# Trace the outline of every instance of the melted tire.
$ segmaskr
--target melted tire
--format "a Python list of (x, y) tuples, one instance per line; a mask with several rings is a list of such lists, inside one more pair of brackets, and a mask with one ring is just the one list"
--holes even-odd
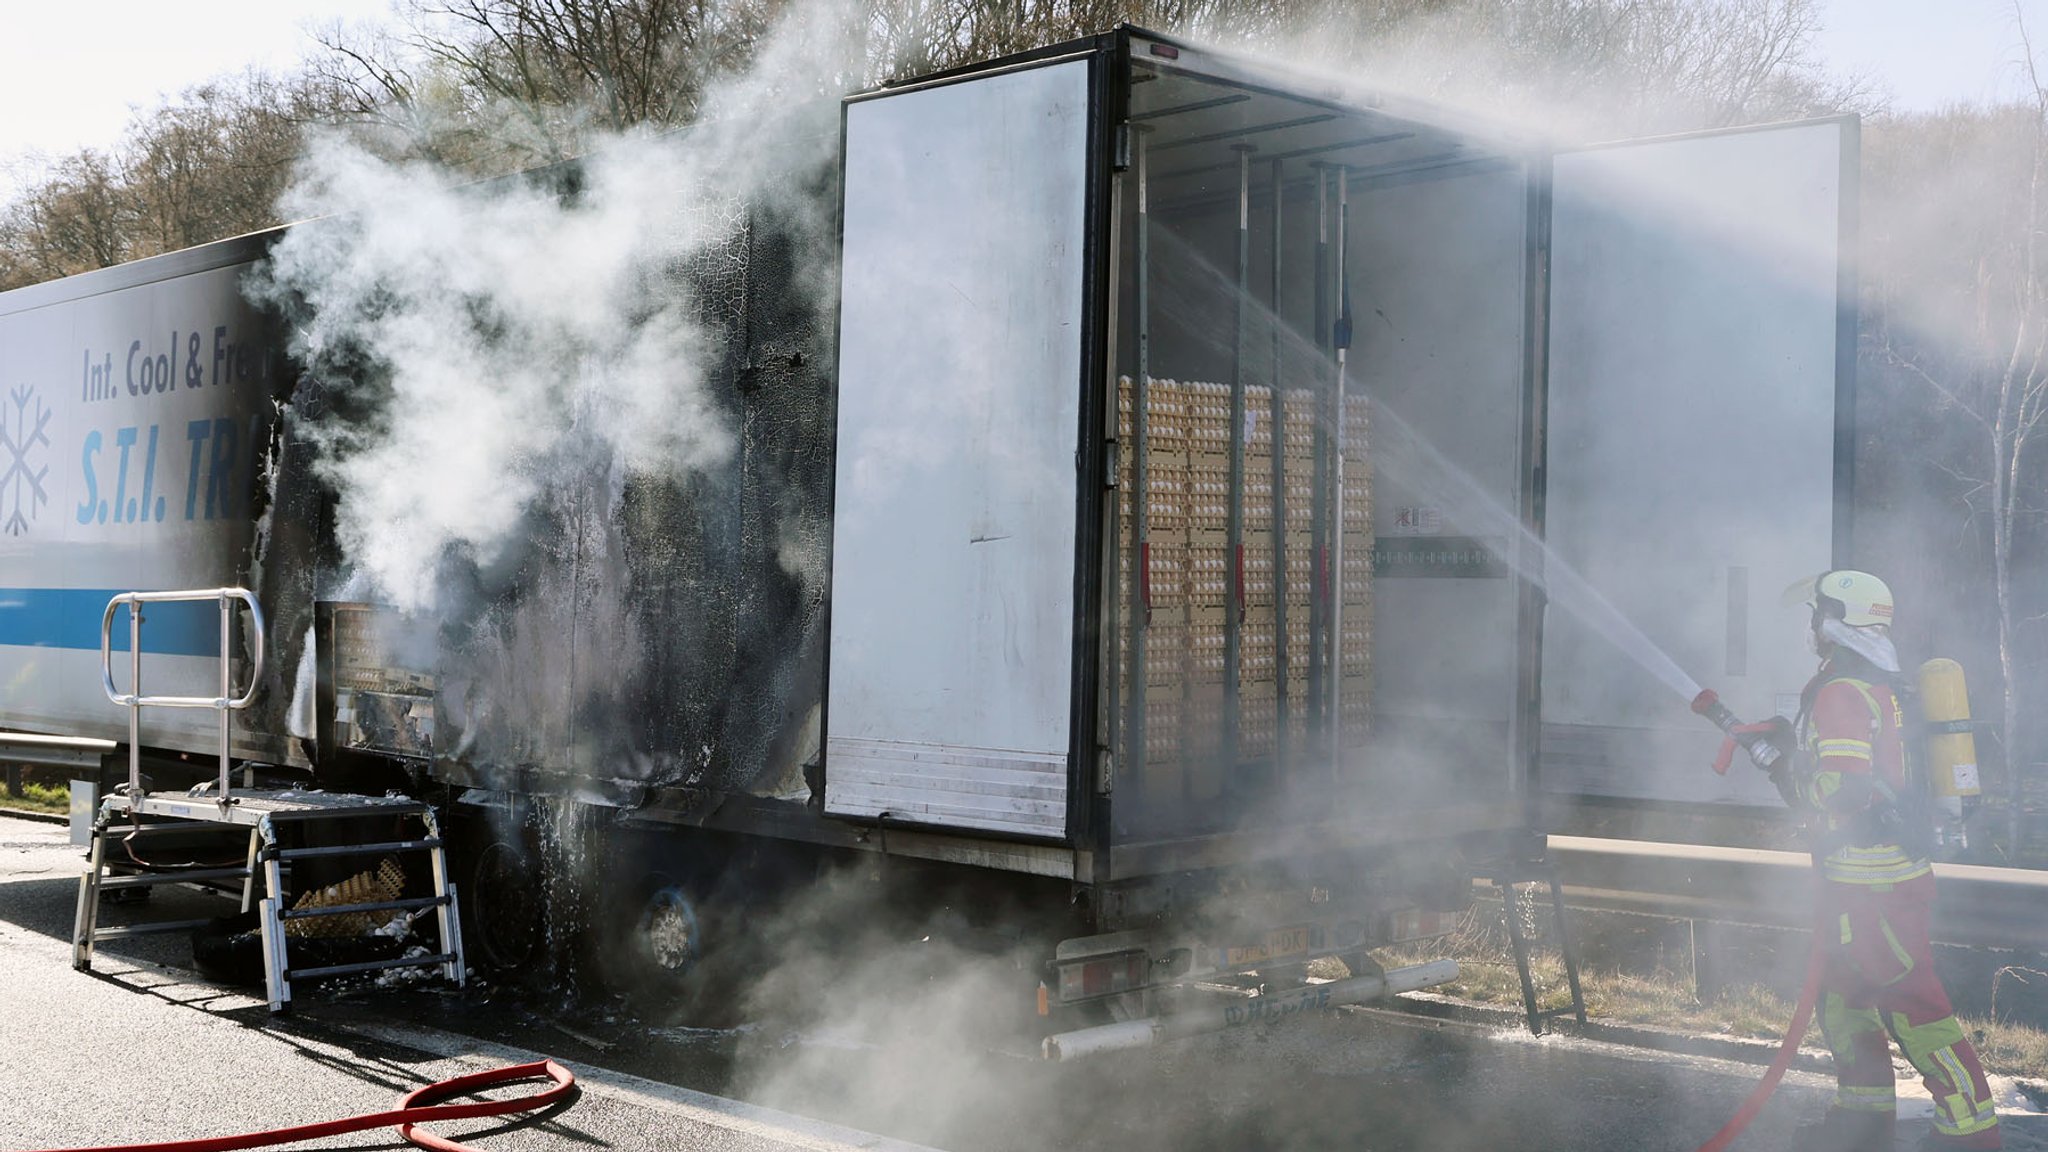
[(467, 948), (474, 962), (480, 962), (489, 972), (500, 976), (532, 974), (546, 936), (542, 881), (527, 852), (518, 846), (499, 839), (483, 849), (470, 873), (470, 882), (462, 894)]

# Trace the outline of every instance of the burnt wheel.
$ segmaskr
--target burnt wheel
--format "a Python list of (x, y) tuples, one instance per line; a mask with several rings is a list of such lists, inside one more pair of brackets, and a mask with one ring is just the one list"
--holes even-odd
[(542, 887), (535, 865), (520, 847), (505, 841), (494, 841), (479, 856), (466, 891), (461, 893), (468, 921), (466, 928), (476, 956), (490, 969), (499, 972), (516, 972), (528, 968), (539, 955), (545, 932)]
[(636, 965), (658, 980), (669, 981), (681, 980), (695, 968), (701, 956), (702, 936), (694, 903), (680, 884), (667, 876), (656, 874), (644, 886), (648, 889), (628, 945), (636, 951)]
[(746, 948), (722, 927), (731, 927), (730, 920), (720, 917), (717, 902), (702, 886), (675, 874), (657, 871), (643, 874), (638, 883), (622, 891), (612, 914), (601, 963), (611, 989), (623, 997), (633, 1012), (649, 1020), (705, 1026), (729, 1024), (736, 1009), (735, 968)]

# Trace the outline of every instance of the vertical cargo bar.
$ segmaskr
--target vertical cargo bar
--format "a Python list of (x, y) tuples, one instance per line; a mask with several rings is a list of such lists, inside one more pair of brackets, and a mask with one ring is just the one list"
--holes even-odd
[(1288, 647), (1285, 479), (1284, 465), (1286, 413), (1283, 397), (1281, 288), (1283, 225), (1283, 161), (1277, 158), (1271, 164), (1271, 208), (1269, 297), (1270, 363), (1269, 438), (1271, 445), (1271, 544), (1274, 602), (1275, 706), (1273, 756), (1275, 774), (1284, 777), (1287, 757), (1288, 685)]
[(1541, 677), (1545, 608), (1543, 540), (1547, 515), (1547, 416), (1552, 203), (1552, 169), (1548, 158), (1531, 164), (1527, 183), (1524, 267), (1523, 377), (1521, 423), (1521, 495), (1517, 516), (1524, 531), (1509, 543), (1519, 577), (1517, 602), (1518, 642), (1517, 706), (1511, 727), (1511, 786), (1521, 799), (1525, 825), (1537, 827), (1541, 755)]
[[(1328, 618), (1325, 583), (1328, 575), (1326, 560), (1328, 495), (1327, 490), (1327, 455), (1328, 425), (1325, 413), (1325, 390), (1319, 387), (1311, 389), (1311, 406), (1316, 415), (1312, 421), (1311, 582), (1307, 710), (1307, 729), (1320, 735), (1325, 701), (1324, 666), (1328, 649), (1326, 629)], [(1315, 251), (1314, 288), (1314, 322), (1316, 347), (1323, 348), (1329, 337), (1329, 248), (1328, 171), (1325, 163), (1313, 163), (1317, 189), (1318, 236)]]
[[(1099, 673), (1098, 746), (1104, 750), (1096, 782), (1097, 799), (1090, 806), (1088, 826), (1100, 851), (1107, 852), (1110, 824), (1105, 810), (1120, 775), (1133, 780), (1144, 766), (1128, 761), (1124, 689), (1118, 671), (1123, 650), (1125, 612), (1118, 591), (1123, 558), (1117, 551), (1127, 521), (1119, 503), (1130, 495), (1122, 475), (1124, 455), (1131, 447), (1120, 425), (1120, 324), (1122, 207), (1124, 201), (1121, 178), (1107, 180), (1107, 204), (1103, 212), (1105, 241), (1101, 244), (1102, 322), (1097, 334), (1103, 343), (1101, 366), (1105, 395), (1101, 435), (1107, 440), (1102, 482), (1107, 488), (1099, 581), (1101, 587), (1098, 667), (1107, 671)], [(1115, 136), (1112, 172), (1121, 173), (1129, 169), (1130, 126), (1126, 120)]]
[(1146, 716), (1147, 686), (1146, 653), (1146, 628), (1149, 623), (1149, 496), (1147, 458), (1148, 454), (1149, 316), (1149, 227), (1146, 128), (1134, 125), (1132, 131), (1136, 177), (1135, 294), (1136, 364), (1132, 382), (1132, 486), (1129, 494), (1132, 516), (1128, 618), (1128, 704), (1126, 761), (1142, 795), (1150, 781), (1148, 772)]
[(1237, 158), (1237, 189), (1238, 197), (1235, 320), (1228, 434), (1228, 494), (1225, 561), (1229, 568), (1224, 624), (1224, 769), (1234, 774), (1241, 760), (1241, 656), (1246, 597), (1244, 582), (1244, 507), (1247, 398), (1244, 374), (1248, 342), (1250, 172), (1252, 144), (1233, 145)]
[(1336, 317), (1331, 331), (1335, 360), (1332, 472), (1333, 531), (1330, 622), (1330, 735), (1333, 772), (1342, 770), (1342, 686), (1344, 666), (1343, 599), (1345, 522), (1344, 515), (1347, 358), (1351, 335), (1350, 301), (1348, 295), (1348, 168), (1338, 167), (1337, 171), (1336, 252)]

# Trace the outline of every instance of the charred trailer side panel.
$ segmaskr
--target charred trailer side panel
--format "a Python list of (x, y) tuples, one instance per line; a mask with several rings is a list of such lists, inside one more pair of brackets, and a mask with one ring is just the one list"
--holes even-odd
[[(366, 772), (378, 761), (410, 761), (437, 783), (510, 795), (574, 797), (656, 822), (693, 824), (760, 805), (801, 813), (811, 794), (804, 767), (816, 764), (822, 677), (825, 549), (830, 478), (831, 340), (818, 321), (832, 272), (814, 237), (832, 172), (804, 155), (792, 160), (775, 195), (745, 202), (717, 190), (677, 190), (672, 212), (706, 242), (668, 264), (648, 286), (650, 310), (673, 308), (696, 333), (689, 371), (733, 446), (718, 462), (691, 469), (631, 468), (608, 442), (564, 435), (518, 530), (491, 562), (443, 565), (433, 613), (417, 619), (371, 603), (324, 602), (320, 721), (328, 747)], [(528, 176), (558, 186), (570, 211), (579, 193), (573, 165)], [(337, 366), (337, 404), (359, 383), (347, 366)]]

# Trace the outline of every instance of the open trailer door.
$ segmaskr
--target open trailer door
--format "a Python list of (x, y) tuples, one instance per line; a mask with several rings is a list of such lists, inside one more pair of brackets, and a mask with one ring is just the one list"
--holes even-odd
[(1557, 154), (1551, 219), (1546, 512), (1548, 610), (1543, 623), (1539, 786), (1542, 792), (1684, 802), (1776, 804), (1775, 792), (1760, 772), (1708, 772), (1719, 735), (1692, 715), (1657, 651), (1748, 718), (1792, 712), (1815, 660), (1802, 639), (1804, 619), (1779, 604), (1785, 587), (1846, 558), (1855, 339), (1853, 271), (1858, 123), (1851, 117), (1634, 142)]
[(843, 223), (824, 810), (831, 816), (1053, 840), (1067, 835), (1075, 704), (1077, 579), (1086, 294), (1093, 55), (1083, 51), (851, 98), (844, 106)]

